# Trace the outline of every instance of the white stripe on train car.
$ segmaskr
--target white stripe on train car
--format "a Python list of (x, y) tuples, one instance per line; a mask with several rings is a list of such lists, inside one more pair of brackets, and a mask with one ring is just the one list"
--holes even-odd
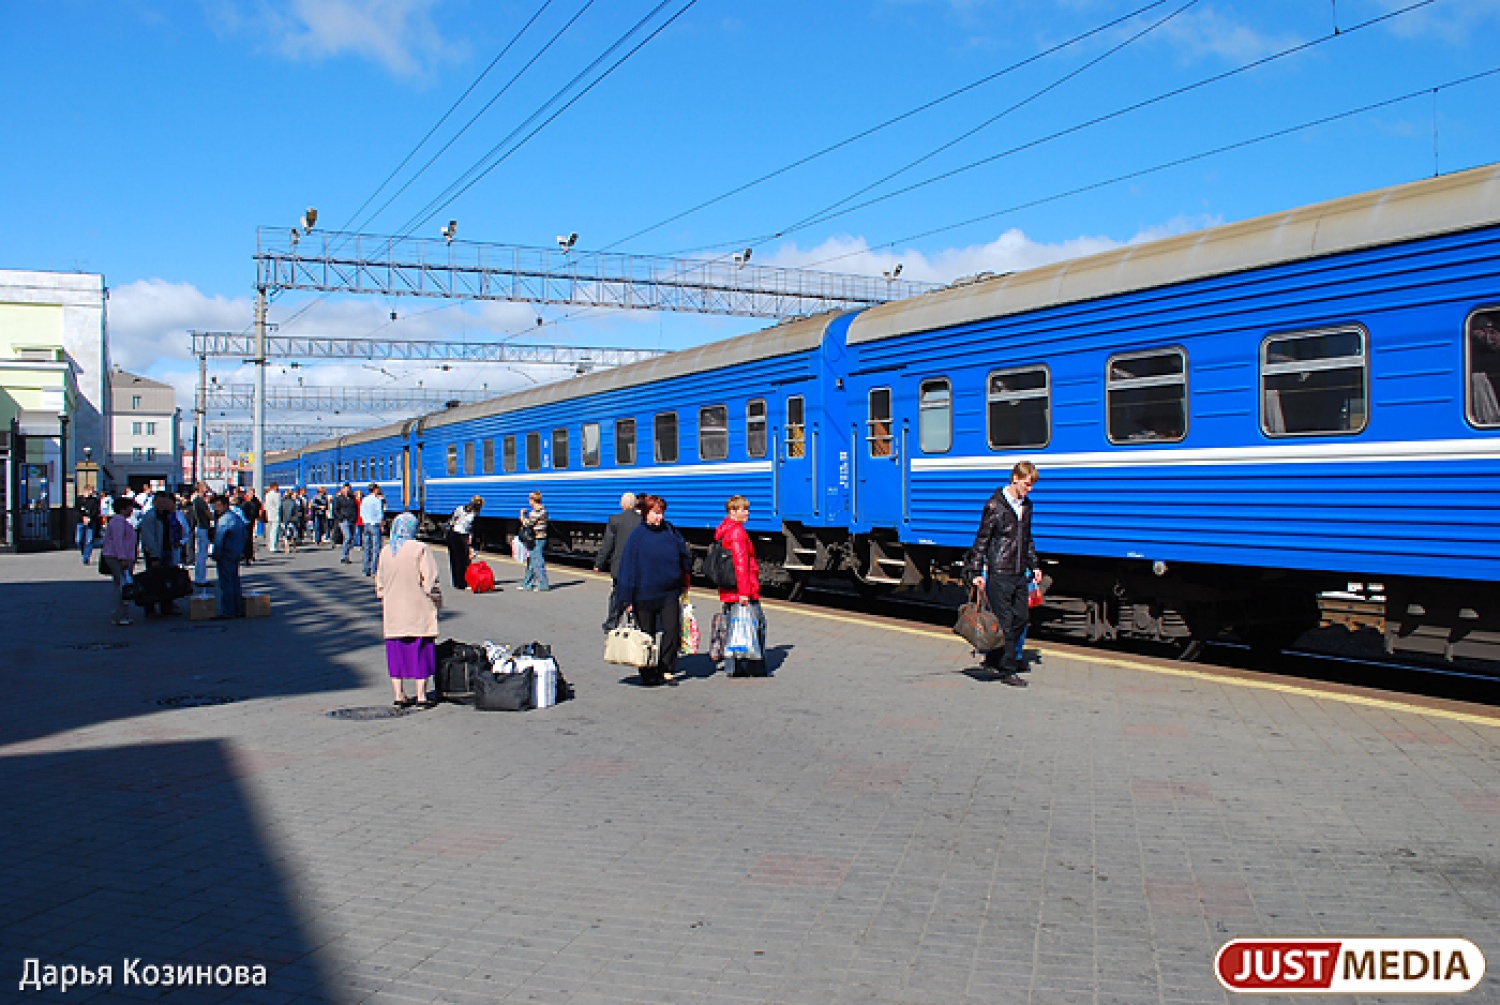
[(509, 474), (462, 476), (433, 476), (426, 479), (427, 485), (442, 484), (495, 484), (511, 481), (535, 481), (541, 479), (557, 481), (609, 478), (673, 477), (693, 475), (711, 475), (771, 473), (772, 461), (765, 461), (678, 465), (654, 465), (578, 470), (559, 469), (521, 472)]
[(1500, 439), (1468, 440), (1412, 441), (1364, 443), (1348, 442), (1280, 444), (1265, 446), (1217, 448), (1134, 448), (1125, 446), (1109, 451), (1050, 454), (1045, 452), (915, 458), (910, 461), (912, 471), (936, 472), (974, 470), (1005, 470), (1025, 458), (1051, 469), (1068, 468), (1107, 468), (1338, 463), (1382, 463), (1424, 461), (1500, 461)]

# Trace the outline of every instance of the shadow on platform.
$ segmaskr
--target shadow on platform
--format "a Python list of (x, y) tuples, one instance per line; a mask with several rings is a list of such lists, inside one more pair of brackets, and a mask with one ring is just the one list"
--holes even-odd
[[(315, 951), (321, 941), (310, 937), (298, 914), (272, 841), (241, 781), (266, 765), (234, 755), (218, 741), (186, 741), (100, 749), (39, 753), (5, 758), (0, 773), (0, 797), (7, 808), (7, 854), (0, 872), (6, 892), (5, 925), (0, 931), (0, 952), (7, 981), (19, 981), (25, 958), (38, 958), (43, 965), (111, 966), (112, 986), (72, 989), (74, 999), (97, 991), (103, 1001), (155, 994), (187, 1000), (220, 999), (238, 990), (236, 1001), (336, 1002)], [(137, 960), (144, 966), (266, 967), (268, 983), (264, 988), (126, 986), (124, 961)]]

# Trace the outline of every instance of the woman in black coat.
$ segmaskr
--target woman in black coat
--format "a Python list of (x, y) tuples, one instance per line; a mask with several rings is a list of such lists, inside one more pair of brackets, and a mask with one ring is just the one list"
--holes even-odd
[(644, 522), (629, 535), (619, 565), (619, 590), (625, 611), (633, 614), (641, 630), (652, 635), (660, 633), (661, 642), (657, 666), (640, 668), (642, 684), (653, 687), (674, 678), (680, 646), (681, 616), (680, 598), (690, 585), (692, 556), (683, 538), (664, 518), (667, 503), (660, 497), (645, 494), (638, 502)]

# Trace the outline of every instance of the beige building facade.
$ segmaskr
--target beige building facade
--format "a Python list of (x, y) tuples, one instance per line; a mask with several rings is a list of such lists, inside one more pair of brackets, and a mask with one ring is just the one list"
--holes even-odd
[(0, 543), (7, 547), (61, 543), (69, 525), (63, 515), (74, 501), (74, 484), (83, 463), (85, 480), (95, 477), (92, 467), (105, 461), (109, 448), (108, 349), (106, 315), (107, 292), (102, 274), (0, 270), (0, 458), (5, 466), (0, 505)]
[(178, 408), (175, 389), (169, 385), (115, 368), (110, 375), (112, 445), (108, 466), (116, 485), (134, 489), (164, 487), (175, 488), (180, 481), (182, 466)]

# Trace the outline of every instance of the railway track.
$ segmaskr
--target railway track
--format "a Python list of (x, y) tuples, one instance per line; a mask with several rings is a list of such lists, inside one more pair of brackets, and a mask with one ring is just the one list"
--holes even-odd
[[(1188, 661), (1200, 667), (1254, 672), (1459, 701), (1500, 706), (1500, 647), (1494, 660), (1466, 658), (1447, 660), (1439, 653), (1386, 653), (1384, 605), (1376, 601), (1336, 598), (1324, 608), (1324, 625), (1303, 635), (1294, 647), (1272, 657), (1255, 654), (1248, 646), (1228, 639), (1193, 646), (1129, 639), (1090, 645), (1067, 626), (1074, 620), (1065, 618), (1039, 625), (1031, 637), (1040, 643), (1061, 643), (1085, 652), (1093, 651)], [(868, 613), (942, 627), (951, 626), (955, 615), (952, 605), (896, 594), (868, 599), (832, 583), (812, 586), (803, 593), (802, 602), (858, 613)]]

